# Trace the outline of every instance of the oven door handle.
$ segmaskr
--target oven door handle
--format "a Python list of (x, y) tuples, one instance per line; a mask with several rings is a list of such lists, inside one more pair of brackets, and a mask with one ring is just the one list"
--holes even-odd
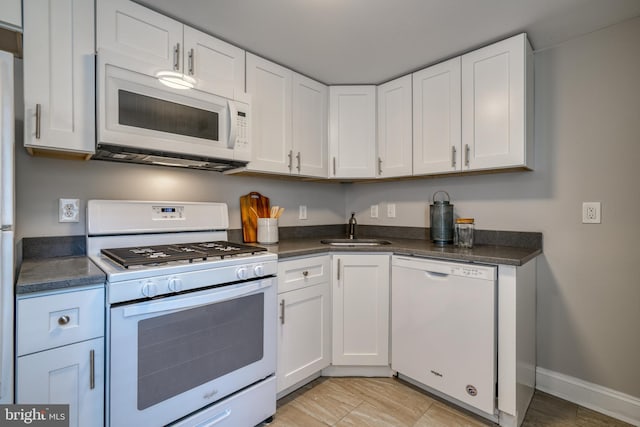
[(139, 303), (124, 308), (123, 313), (123, 318), (163, 312), (188, 309), (229, 300), (257, 292), (258, 291), (272, 286), (273, 279), (269, 279), (250, 283), (238, 288), (224, 290), (220, 288), (216, 288), (206, 295), (196, 295), (190, 294), (179, 297), (170, 297), (162, 300)]

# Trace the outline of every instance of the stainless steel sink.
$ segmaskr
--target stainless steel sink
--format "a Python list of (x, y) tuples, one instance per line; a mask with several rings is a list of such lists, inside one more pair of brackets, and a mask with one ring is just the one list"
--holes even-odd
[(326, 244), (333, 246), (375, 246), (388, 245), (392, 243), (386, 240), (378, 239), (345, 239), (325, 239), (321, 240), (321, 243)]

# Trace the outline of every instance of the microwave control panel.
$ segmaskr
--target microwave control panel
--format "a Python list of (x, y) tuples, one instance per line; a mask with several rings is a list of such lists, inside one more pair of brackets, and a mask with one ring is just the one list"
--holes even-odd
[(243, 111), (238, 111), (236, 116), (237, 136), (236, 144), (244, 146), (248, 143), (248, 122), (247, 113)]

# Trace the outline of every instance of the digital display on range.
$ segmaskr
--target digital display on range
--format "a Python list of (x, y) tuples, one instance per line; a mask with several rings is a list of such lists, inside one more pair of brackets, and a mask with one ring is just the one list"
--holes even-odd
[(185, 219), (183, 206), (152, 206), (152, 220), (183, 220)]

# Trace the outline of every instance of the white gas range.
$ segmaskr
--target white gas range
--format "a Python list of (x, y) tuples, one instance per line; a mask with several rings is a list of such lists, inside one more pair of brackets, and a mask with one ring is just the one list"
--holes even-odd
[(228, 213), (226, 204), (218, 203), (90, 200), (87, 209), (87, 251), (90, 257), (107, 275), (107, 421), (110, 426), (139, 425), (215, 425), (253, 426), (275, 414), (276, 322), (277, 311), (276, 288), (277, 256), (260, 247), (227, 242)]

